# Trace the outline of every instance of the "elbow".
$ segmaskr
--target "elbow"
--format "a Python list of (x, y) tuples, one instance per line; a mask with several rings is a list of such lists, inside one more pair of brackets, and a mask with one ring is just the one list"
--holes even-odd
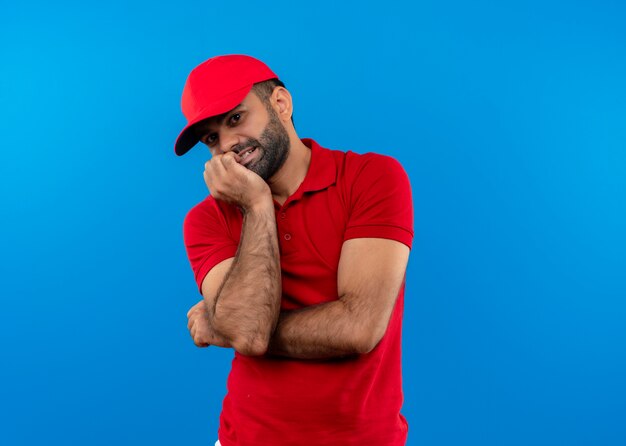
[(261, 356), (267, 353), (273, 329), (273, 325), (261, 318), (252, 318), (248, 315), (228, 308), (224, 308), (218, 300), (215, 313), (215, 329), (224, 335), (230, 342), (230, 344), (234, 350), (243, 355), (250, 356)]
[(269, 344), (269, 339), (263, 339), (258, 337), (252, 338), (239, 337), (234, 339), (231, 344), (235, 351), (243, 355), (248, 356), (261, 356), (266, 354), (268, 350)]
[(376, 342), (360, 341), (355, 343), (354, 347), (355, 353), (360, 354), (367, 354), (371, 352), (375, 348), (378, 343)]
[(365, 332), (355, 338), (353, 346), (356, 354), (367, 354), (373, 351), (380, 342), (384, 335), (384, 331), (376, 330), (370, 330), (367, 332)]
[(224, 323), (216, 320), (215, 328), (219, 332), (227, 339), (228, 339), (233, 349), (239, 353), (248, 356), (260, 356), (265, 354), (269, 347), (269, 336), (263, 336), (263, 334), (242, 333), (241, 328), (236, 328), (231, 324)]

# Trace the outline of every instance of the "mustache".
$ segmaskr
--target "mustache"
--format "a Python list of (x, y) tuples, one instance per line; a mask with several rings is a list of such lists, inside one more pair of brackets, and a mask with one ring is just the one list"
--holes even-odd
[(256, 147), (263, 148), (263, 145), (257, 139), (253, 138), (250, 138), (243, 143), (233, 146), (232, 151), (236, 152), (238, 154), (245, 150), (250, 148), (252, 147)]

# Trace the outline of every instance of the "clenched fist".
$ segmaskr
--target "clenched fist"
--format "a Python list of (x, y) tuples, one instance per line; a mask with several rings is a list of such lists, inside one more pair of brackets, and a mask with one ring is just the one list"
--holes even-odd
[(211, 345), (222, 347), (231, 347), (230, 343), (214, 331), (211, 325), (210, 316), (205, 303), (203, 299), (192, 307), (191, 307), (187, 314), (188, 322), (187, 326), (195, 345), (199, 347), (207, 347)]
[(234, 152), (226, 152), (228, 153), (213, 156), (205, 165), (204, 176), (205, 182), (212, 196), (216, 199), (222, 200), (239, 206), (244, 212), (255, 206), (262, 206), (272, 202), (271, 190), (266, 182), (256, 173), (239, 164), (242, 158)]

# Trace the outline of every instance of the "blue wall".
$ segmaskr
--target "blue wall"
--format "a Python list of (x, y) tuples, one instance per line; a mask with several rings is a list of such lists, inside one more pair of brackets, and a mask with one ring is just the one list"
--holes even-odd
[(410, 424), (409, 445), (625, 445), (626, 435), (626, 9), (620, 1), (525, 1), (331, 2), (324, 0), (294, 6), (291, 2), (99, 2), (4, 2), (0, 19), (0, 154), (0, 272), (2, 365), (0, 371), (0, 445), (152, 445), (213, 444), (231, 352), (214, 348), (198, 350), (186, 331), (186, 310), (199, 299), (182, 243), (182, 221), (188, 209), (207, 194), (201, 173), (208, 153), (199, 147), (180, 159), (173, 154), (173, 142), (185, 122), (178, 105), (186, 75), (197, 64), (215, 54), (247, 53), (265, 60), (284, 80), (295, 99), (295, 117), (298, 133), (335, 149), (382, 152), (397, 157), (407, 169), (413, 185), (416, 235), (408, 272), (404, 338), (405, 414)]

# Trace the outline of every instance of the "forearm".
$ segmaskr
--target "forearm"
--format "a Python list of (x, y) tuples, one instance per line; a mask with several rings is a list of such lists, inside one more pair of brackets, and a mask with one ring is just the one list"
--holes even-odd
[(279, 316), (281, 293), (281, 279), (279, 250), (273, 203), (245, 211), (239, 247), (232, 265), (215, 299), (214, 307), (209, 310), (216, 334), (224, 339), (238, 351), (245, 354), (256, 355), (264, 353)]
[(351, 356), (369, 352), (373, 347), (370, 335), (371, 331), (366, 321), (353, 311), (350, 305), (341, 300), (293, 311), (282, 312), (275, 331), (270, 341), (268, 350), (269, 354), (300, 359), (321, 359)]

